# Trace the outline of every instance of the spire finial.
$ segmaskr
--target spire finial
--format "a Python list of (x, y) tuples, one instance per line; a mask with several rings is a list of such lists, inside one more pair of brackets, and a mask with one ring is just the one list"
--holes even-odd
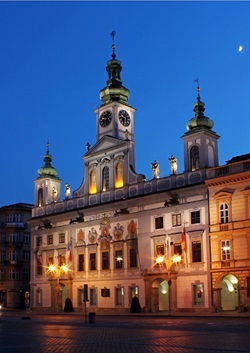
[(46, 153), (49, 154), (49, 148), (50, 144), (49, 141), (49, 136), (47, 139), (46, 149), (47, 147)]
[(198, 77), (197, 78), (197, 79), (193, 81), (197, 83), (197, 85), (196, 89), (198, 93), (198, 98), (196, 99), (200, 100), (200, 89)]
[(113, 42), (112, 47), (113, 52), (112, 53), (112, 59), (114, 60), (116, 58), (115, 49), (114, 39), (115, 39), (116, 32), (113, 30), (110, 35), (111, 35), (111, 36)]

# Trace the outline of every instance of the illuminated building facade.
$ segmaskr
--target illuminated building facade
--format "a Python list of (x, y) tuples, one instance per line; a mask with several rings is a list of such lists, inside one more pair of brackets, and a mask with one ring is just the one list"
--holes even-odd
[(219, 311), (224, 310), (237, 310), (241, 311), (250, 306), (250, 233), (250, 154), (234, 157), (224, 165), (214, 168), (208, 169), (208, 178), (206, 182), (209, 192), (210, 218), (211, 262), (211, 268), (214, 308)]
[[(116, 59), (115, 47), (113, 46), (112, 58), (107, 63), (106, 69), (108, 74), (107, 84), (100, 92), (101, 104), (96, 110), (96, 142), (94, 146), (86, 145), (87, 150), (83, 157), (84, 167), (84, 177), (80, 188), (71, 194), (68, 184), (62, 192), (56, 169), (51, 166), (52, 160), (48, 145), (44, 160), (44, 166), (38, 170), (39, 177), (35, 180), (35, 205), (30, 223), (32, 231), (31, 286), (31, 304), (33, 308), (44, 310), (58, 308), (62, 311), (66, 299), (70, 298), (76, 311), (82, 309), (85, 291), (87, 287), (87, 309), (99, 313), (107, 311), (128, 312), (133, 297), (137, 296), (144, 311), (209, 310), (211, 306), (210, 262), (208, 216), (208, 195), (205, 180), (207, 167), (216, 167), (218, 163), (218, 152), (217, 141), (219, 137), (212, 129), (214, 123), (204, 115), (204, 104), (200, 98), (199, 89), (197, 100), (194, 105), (195, 116), (187, 122), (187, 132), (183, 134), (185, 171), (178, 174), (176, 160), (173, 155), (169, 158), (170, 166), (170, 175), (160, 178), (159, 166), (156, 160), (151, 165), (153, 174), (151, 180), (146, 180), (144, 175), (136, 173), (135, 156), (134, 119), (135, 109), (128, 104), (129, 90), (122, 85), (121, 74), (122, 67), (120, 61)], [(57, 266), (57, 274), (48, 270), (51, 265)], [(66, 265), (69, 271), (61, 271)]]

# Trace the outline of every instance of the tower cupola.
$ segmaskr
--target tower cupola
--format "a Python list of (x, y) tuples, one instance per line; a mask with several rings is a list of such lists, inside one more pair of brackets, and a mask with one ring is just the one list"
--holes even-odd
[(113, 40), (112, 49), (112, 59), (107, 62), (106, 66), (106, 70), (108, 74), (107, 86), (100, 91), (100, 98), (104, 105), (108, 104), (112, 102), (119, 102), (125, 104), (129, 104), (127, 103), (130, 93), (130, 91), (126, 87), (122, 86), (121, 74), (122, 68), (121, 61), (116, 59), (114, 39), (115, 35), (114, 31), (110, 34)]
[(193, 130), (200, 129), (202, 128), (211, 130), (213, 128), (214, 124), (214, 123), (210, 118), (205, 116), (204, 114), (205, 108), (205, 103), (202, 102), (200, 96), (200, 88), (201, 87), (197, 86), (197, 91), (198, 93), (197, 100), (194, 104), (194, 108), (193, 111), (195, 112), (195, 116), (189, 120), (186, 127), (188, 131)]

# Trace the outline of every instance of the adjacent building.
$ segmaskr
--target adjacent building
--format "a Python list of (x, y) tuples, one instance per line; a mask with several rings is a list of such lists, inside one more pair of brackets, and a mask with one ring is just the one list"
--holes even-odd
[(75, 310), (81, 310), (85, 302), (88, 309), (99, 313), (107, 310), (129, 312), (133, 296), (138, 298), (142, 309), (146, 311), (198, 310), (210, 310), (212, 306), (212, 287), (210, 270), (209, 219), (208, 191), (205, 182), (208, 167), (213, 168), (218, 167), (218, 136), (213, 130), (213, 121), (204, 115), (204, 104), (201, 100), (199, 90), (197, 100), (194, 105), (194, 117), (187, 122), (187, 130), (183, 135), (183, 156), (185, 168), (184, 173), (178, 173), (177, 161), (173, 155), (169, 156), (170, 172), (168, 176), (160, 177), (158, 161), (151, 161), (152, 179), (146, 181), (145, 176), (136, 172), (134, 127), (135, 121), (135, 108), (129, 105), (129, 91), (122, 83), (121, 77), (122, 65), (116, 58), (114, 45), (111, 58), (107, 63), (106, 68), (108, 75), (106, 85), (100, 92), (101, 105), (95, 109), (96, 120), (96, 142), (94, 146), (87, 145), (87, 150), (83, 157), (84, 172), (82, 183), (78, 190), (71, 192), (70, 185), (66, 184), (63, 188), (57, 171), (52, 165), (52, 158), (48, 144), (43, 165), (38, 171), (38, 176), (35, 180), (35, 205), (32, 211), (31, 228), (31, 306), (38, 310), (63, 310), (66, 298), (71, 299)]
[(0, 288), (0, 305), (12, 308), (25, 308), (25, 293), (30, 291), (29, 283), (30, 281), (30, 229), (28, 221), (31, 217), (31, 211), (34, 205), (23, 203), (12, 204), (14, 205), (5, 206), (0, 208)]
[(222, 310), (237, 310), (242, 311), (250, 307), (250, 205), (250, 153), (242, 156), (234, 157), (224, 165), (209, 169), (206, 184), (208, 188), (209, 194), (210, 230), (211, 256), (211, 270), (214, 308), (219, 311)]

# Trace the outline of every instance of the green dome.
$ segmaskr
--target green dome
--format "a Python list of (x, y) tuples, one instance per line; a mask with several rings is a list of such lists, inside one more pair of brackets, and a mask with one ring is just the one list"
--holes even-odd
[(205, 103), (203, 103), (200, 99), (199, 90), (198, 93), (197, 102), (194, 103), (194, 107), (193, 111), (195, 112), (195, 116), (189, 120), (186, 127), (189, 132), (191, 130), (203, 128), (211, 130), (213, 128), (214, 124), (214, 123), (210, 118), (205, 116), (204, 114), (205, 108)]
[(111, 102), (117, 101), (122, 103), (126, 105), (130, 94), (130, 92), (126, 87), (122, 86), (122, 81), (120, 75), (120, 74), (122, 70), (121, 62), (118, 60), (114, 58), (116, 58), (115, 51), (115, 47), (113, 44), (112, 46), (113, 51), (112, 56), (112, 60), (109, 60), (106, 65), (106, 70), (108, 73), (108, 80), (106, 81), (107, 85), (107, 86), (100, 91), (100, 99), (102, 100), (103, 104), (107, 104)]
[(47, 177), (56, 178), (56, 177), (58, 173), (56, 169), (51, 165), (52, 160), (52, 156), (49, 153), (49, 148), (47, 145), (47, 149), (46, 156), (45, 154), (43, 161), (44, 159), (44, 166), (39, 169), (38, 168), (38, 173), (41, 178), (43, 177)]

